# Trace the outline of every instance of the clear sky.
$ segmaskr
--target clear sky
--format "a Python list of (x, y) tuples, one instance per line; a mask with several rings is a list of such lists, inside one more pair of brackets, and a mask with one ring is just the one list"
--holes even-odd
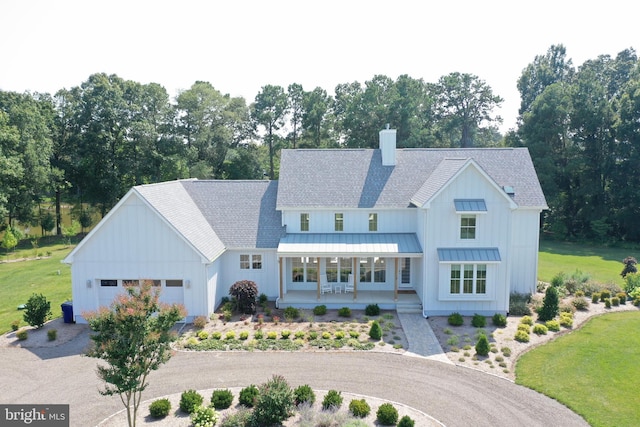
[(640, 49), (640, 31), (637, 25), (639, 5), (625, 0), (592, 1), (556, 0), (519, 1), (515, 0), (385, 1), (221, 0), (0, 0), (0, 90), (56, 93), (59, 89), (78, 86), (94, 73), (104, 72), (142, 83), (158, 82), (173, 96), (200, 80), (209, 82), (222, 93), (244, 97), (250, 104), (264, 84), (287, 86), (291, 83), (301, 83), (306, 91), (320, 86), (332, 95), (336, 84), (357, 81), (363, 83), (379, 73), (395, 79), (402, 74), (434, 83), (441, 77), (452, 72), (470, 73), (485, 81), (505, 101), (497, 113), (505, 119), (502, 131), (514, 127), (520, 100), (516, 83), (523, 69), (553, 44), (563, 44), (575, 67), (602, 54), (615, 55), (626, 48)]

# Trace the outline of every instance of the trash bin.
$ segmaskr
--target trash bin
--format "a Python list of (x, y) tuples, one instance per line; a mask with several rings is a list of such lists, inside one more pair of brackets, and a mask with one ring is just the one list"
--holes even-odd
[(74, 323), (73, 316), (73, 308), (72, 301), (67, 301), (63, 303), (62, 302), (61, 307), (63, 315), (63, 319), (64, 323)]

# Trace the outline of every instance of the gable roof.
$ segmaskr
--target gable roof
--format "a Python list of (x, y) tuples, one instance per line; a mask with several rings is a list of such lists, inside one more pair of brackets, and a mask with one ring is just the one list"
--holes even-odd
[(511, 186), (516, 190), (512, 200), (520, 207), (546, 209), (546, 202), (527, 148), (493, 148), (443, 149), (425, 148), (421, 149), (396, 149), (396, 166), (383, 166), (380, 149), (312, 149), (282, 150), (277, 208), (406, 208), (423, 200), (427, 200), (436, 193), (472, 159), (498, 187)]
[(268, 248), (277, 248), (279, 240), (284, 234), (280, 213), (275, 207), (278, 182), (261, 180), (194, 180), (183, 181), (182, 185), (204, 219), (227, 249)]

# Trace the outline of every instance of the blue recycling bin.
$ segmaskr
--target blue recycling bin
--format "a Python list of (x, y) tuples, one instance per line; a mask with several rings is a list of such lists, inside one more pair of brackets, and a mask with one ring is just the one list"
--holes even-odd
[(74, 323), (73, 316), (73, 308), (72, 301), (67, 301), (63, 303), (62, 302), (61, 307), (63, 315), (63, 319), (64, 323)]

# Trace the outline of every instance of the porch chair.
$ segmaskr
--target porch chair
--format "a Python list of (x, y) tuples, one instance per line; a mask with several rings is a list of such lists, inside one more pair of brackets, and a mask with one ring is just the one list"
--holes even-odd
[(332, 293), (333, 291), (331, 285), (328, 281), (325, 273), (320, 275), (321, 281), (320, 285), (321, 287), (321, 294), (327, 293), (325, 292)]
[(353, 294), (354, 290), (354, 285), (353, 278), (353, 274), (349, 274), (348, 278), (348, 282), (345, 285), (345, 293), (352, 292)]

